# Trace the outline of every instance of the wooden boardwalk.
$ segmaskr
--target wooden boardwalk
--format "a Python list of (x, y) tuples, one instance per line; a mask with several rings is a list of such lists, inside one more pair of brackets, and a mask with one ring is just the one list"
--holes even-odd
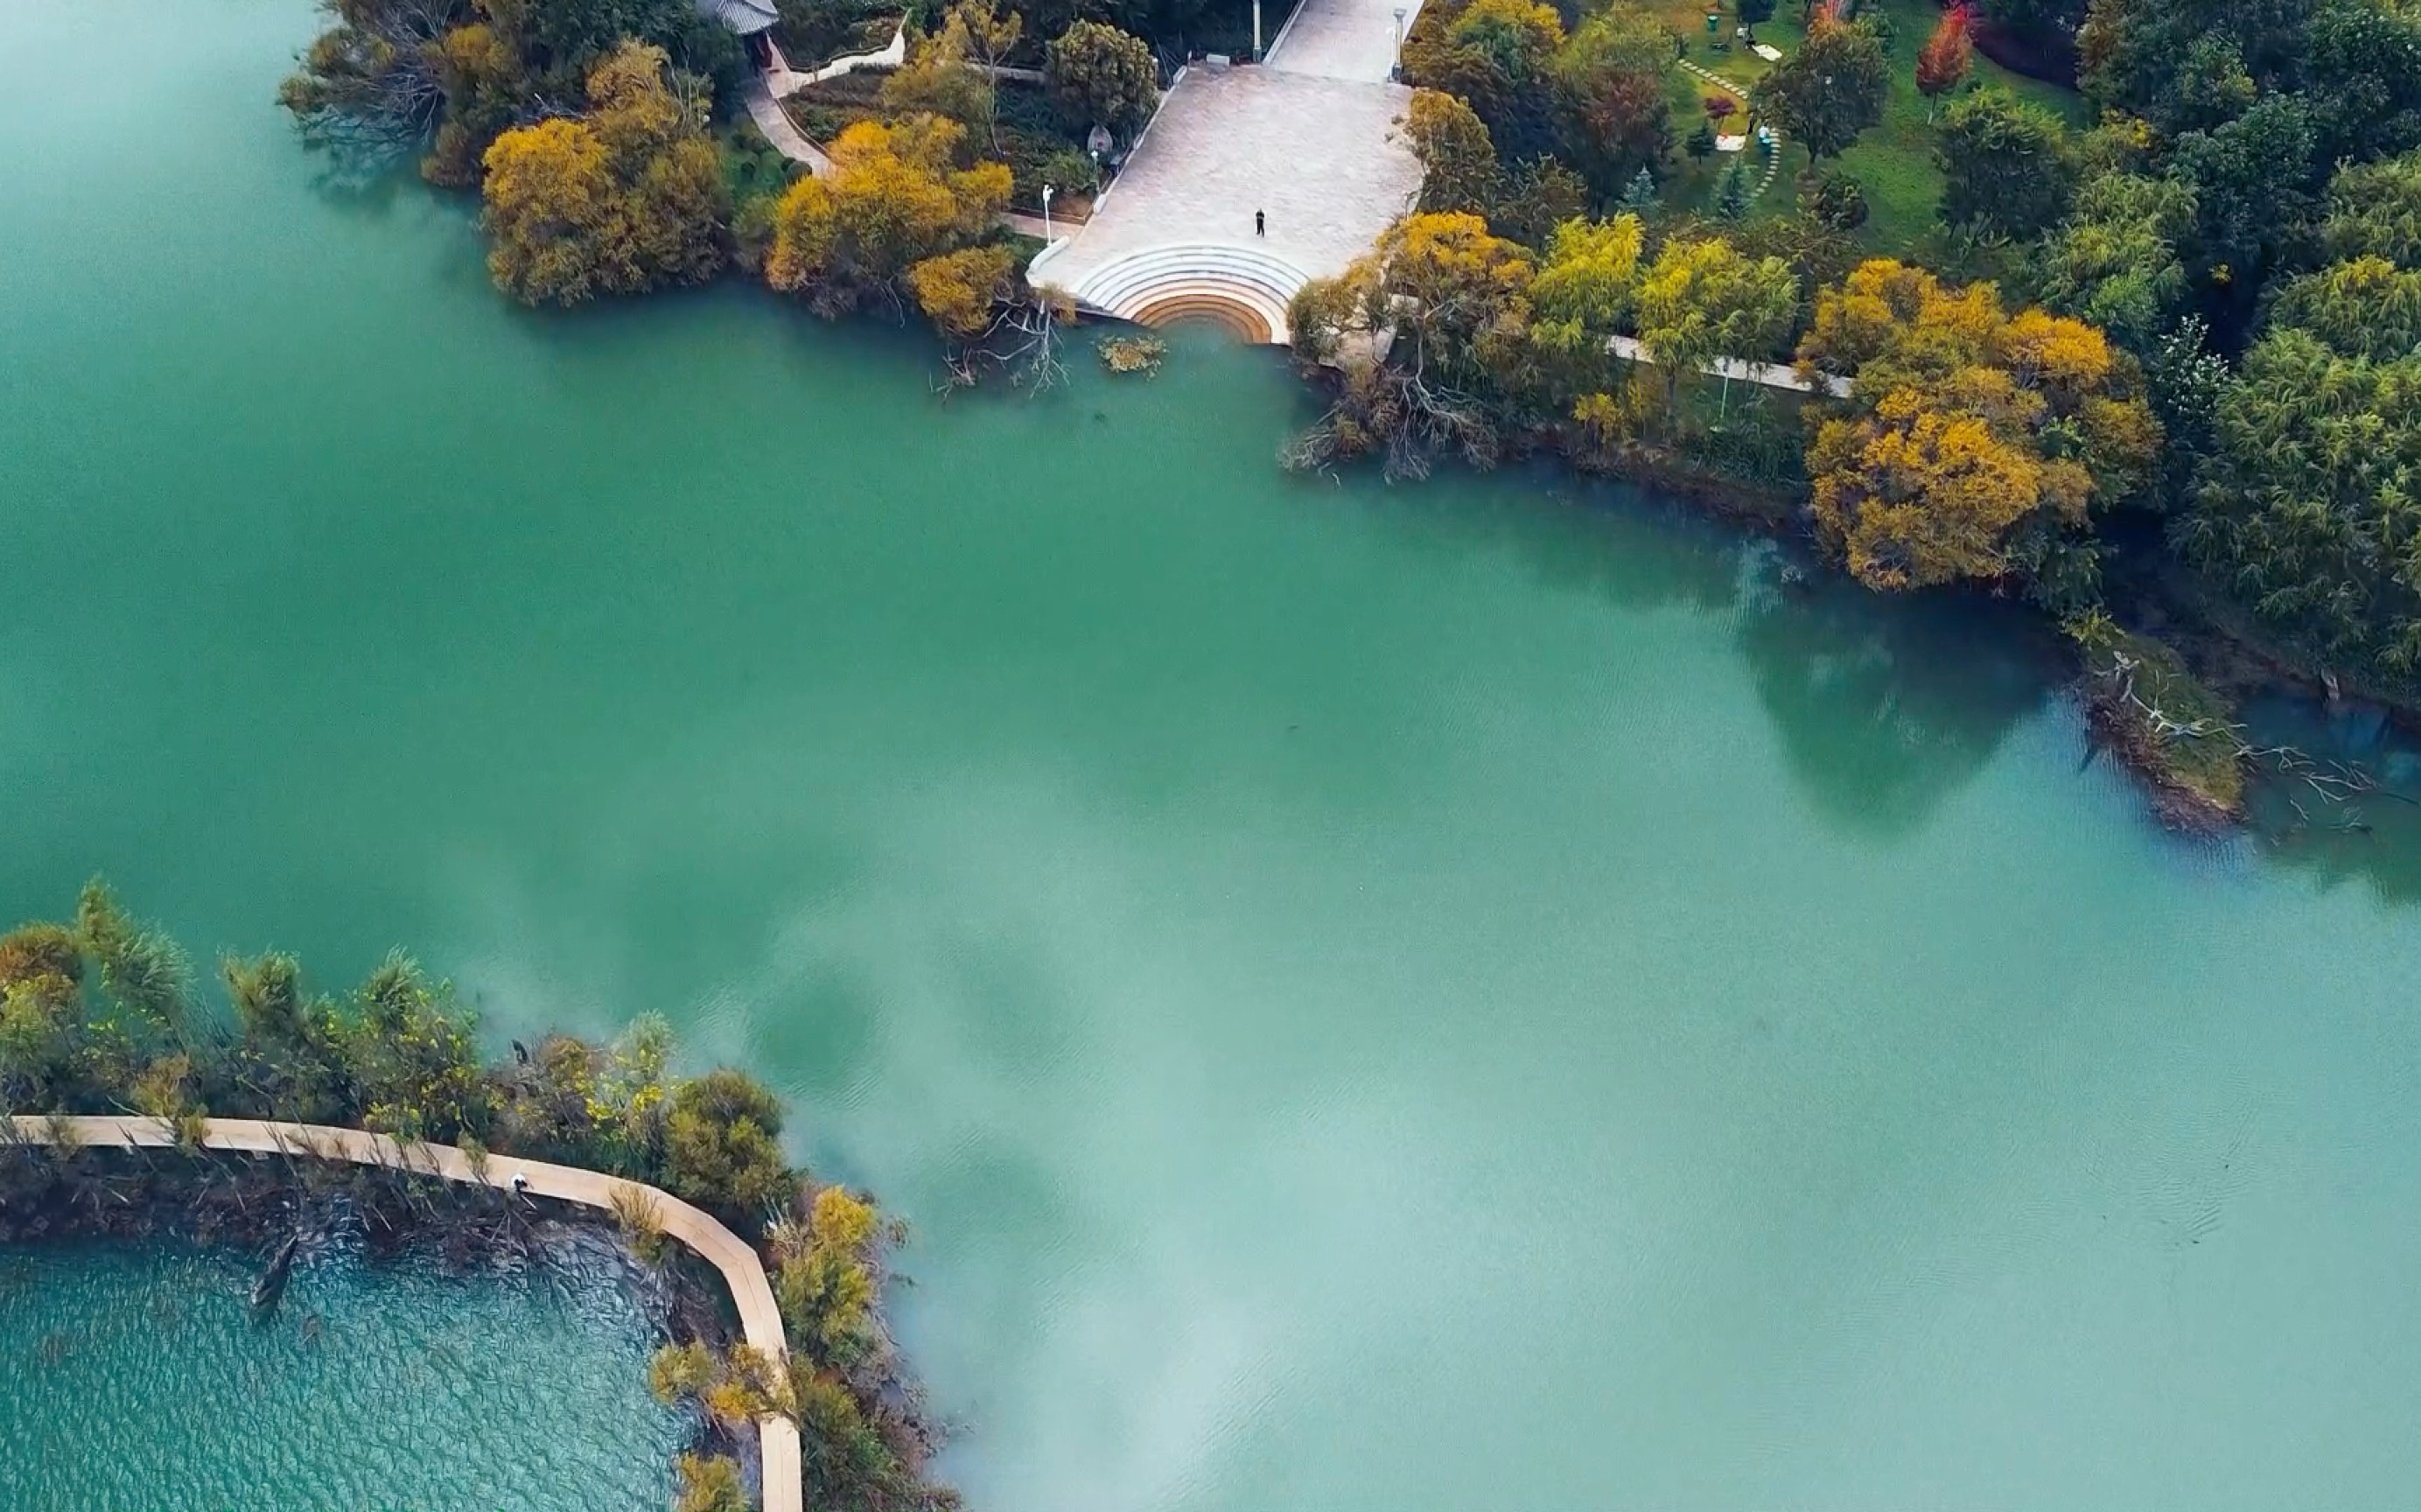
[[(652, 1205), (665, 1234), (679, 1239), (721, 1271), (736, 1303), (745, 1341), (780, 1365), (788, 1363), (780, 1317), (766, 1272), (755, 1250), (713, 1217), (662, 1190), (586, 1169), (491, 1154), (475, 1170), (471, 1159), (455, 1146), (402, 1145), (388, 1136), (336, 1127), (216, 1118), (207, 1120), (202, 1144), (208, 1148), (335, 1160), (432, 1175), (454, 1181), (510, 1191), (515, 1176), (523, 1178), (527, 1192), (611, 1211), (617, 1195), (627, 1203), (634, 1195)], [(178, 1144), (173, 1125), (148, 1117), (77, 1116), (60, 1118), (21, 1115), (11, 1119), (17, 1142), (42, 1145), (52, 1143), (55, 1125), (66, 1126), (73, 1142), (91, 1147), (169, 1147)], [(764, 1512), (804, 1512), (800, 1438), (796, 1424), (777, 1413), (758, 1419)]]

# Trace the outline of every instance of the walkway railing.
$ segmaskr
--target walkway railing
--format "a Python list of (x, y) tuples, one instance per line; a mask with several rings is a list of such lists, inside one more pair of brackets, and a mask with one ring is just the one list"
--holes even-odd
[[(517, 1176), (527, 1192), (610, 1211), (637, 1200), (651, 1207), (665, 1234), (679, 1239), (721, 1271), (737, 1305), (745, 1341), (779, 1366), (787, 1364), (787, 1346), (770, 1282), (755, 1250), (712, 1216), (660, 1189), (590, 1170), (490, 1153), (476, 1161), (455, 1146), (402, 1145), (387, 1135), (329, 1126), (215, 1118), (205, 1120), (200, 1144), (207, 1148), (318, 1158), (436, 1176), (449, 1180), (511, 1192)], [(168, 1147), (180, 1144), (174, 1124), (148, 1117), (18, 1115), (11, 1120), (16, 1142), (50, 1145), (62, 1125), (76, 1145), (93, 1147)], [(794, 1422), (777, 1413), (758, 1418), (764, 1512), (804, 1512), (799, 1432)]]

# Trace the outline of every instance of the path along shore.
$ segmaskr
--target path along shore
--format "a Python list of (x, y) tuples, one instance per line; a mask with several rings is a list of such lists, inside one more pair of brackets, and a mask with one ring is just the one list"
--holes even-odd
[[(456, 1146), (402, 1145), (387, 1135), (329, 1126), (211, 1118), (200, 1142), (207, 1148), (334, 1160), (432, 1175), (453, 1181), (510, 1191), (518, 1176), (531, 1193), (611, 1211), (617, 1197), (627, 1204), (635, 1198), (652, 1206), (665, 1234), (682, 1242), (721, 1271), (736, 1303), (745, 1341), (779, 1365), (787, 1365), (787, 1346), (770, 1282), (755, 1250), (711, 1215), (660, 1189), (586, 1169), (490, 1153), (476, 1163)], [(63, 1125), (71, 1142), (88, 1147), (170, 1147), (179, 1144), (174, 1125), (148, 1117), (17, 1115), (11, 1119), (14, 1138), (23, 1144), (50, 1145)], [(796, 1424), (777, 1413), (758, 1418), (764, 1512), (804, 1512), (800, 1439)]]

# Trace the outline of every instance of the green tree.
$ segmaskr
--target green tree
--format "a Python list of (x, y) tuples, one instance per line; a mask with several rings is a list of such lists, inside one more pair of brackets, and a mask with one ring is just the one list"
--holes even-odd
[(683, 1453), (676, 1463), (680, 1484), (676, 1512), (750, 1512), (751, 1505), (738, 1462), (726, 1456), (705, 1457)]
[(1004, 66), (1023, 35), (1023, 18), (1013, 10), (1003, 10), (992, 0), (956, 0), (946, 14), (942, 41), (944, 55), (960, 59), (980, 72), (984, 80), (982, 123), (993, 150), (999, 149), (997, 70)]
[(1560, 155), (1574, 165), (1601, 197), (1617, 195), (1641, 167), (1661, 171), (1673, 151), (1675, 138), (1667, 80), (1673, 62), (1671, 34), (1655, 16), (1619, 2), (1588, 16), (1553, 55), (1547, 67), (1557, 116)]
[(1500, 193), (1501, 169), (1486, 126), (1465, 101), (1435, 89), (1415, 89), (1404, 118), (1405, 135), (1424, 169), (1418, 207), (1425, 212), (1489, 213)]
[(0, 936), (0, 1094), (11, 1107), (59, 1108), (66, 1095), (84, 1024), (82, 996), (85, 964), (73, 932), (56, 924), (33, 923)]
[(1551, 350), (1601, 360), (1610, 341), (1630, 316), (1635, 294), (1645, 237), (1640, 219), (1626, 212), (1604, 221), (1570, 220), (1556, 230), (1528, 288), (1531, 339)]
[(1079, 20), (1046, 48), (1045, 80), (1064, 120), (1082, 131), (1098, 124), (1121, 139), (1130, 138), (1149, 119), (1159, 97), (1157, 69), (1148, 45), (1139, 37), (1096, 22)]
[(232, 1081), (249, 1092), (248, 1111), (258, 1115), (307, 1123), (341, 1122), (353, 1112), (337, 1042), (340, 1027), (329, 1004), (305, 993), (299, 961), (289, 953), (268, 952), (249, 959), (230, 956), (221, 962), (221, 974), (241, 1037), (234, 1050)]
[(122, 1007), (146, 1021), (160, 1039), (180, 1038), (188, 1027), (193, 974), (189, 959), (165, 933), (145, 927), (126, 914), (107, 886), (97, 879), (87, 883), (79, 897), (76, 929), (84, 953), (98, 965), (104, 989)]
[(1751, 194), (1745, 169), (1736, 155), (1719, 179), (1715, 208), (1718, 218), (1727, 223), (1737, 223), (1746, 216), (1751, 201)]
[(2307, 5), (2275, 6), (2261, 0), (2096, 0), (2080, 32), (2081, 86), (2098, 110), (2115, 109), (2148, 119), (2160, 131), (2172, 134), (2213, 126), (2241, 111), (2268, 83), (2283, 81), (2292, 55), (2300, 51)]
[(1935, 152), (1945, 179), (1940, 213), (1950, 226), (1992, 228), (2016, 239), (2029, 240), (2042, 233), (2064, 214), (2074, 184), (2074, 168), (2064, 125), (2048, 112), (2000, 88), (1985, 88), (1957, 99), (1941, 119)]
[(1637, 333), (1654, 359), (1663, 382), (1668, 424), (1679, 388), (1717, 358), (1762, 359), (1787, 335), (1797, 306), (1798, 284), (1788, 266), (1777, 257), (1749, 258), (1726, 240), (1677, 238), (1665, 242), (1642, 279), (1637, 297)]
[(2038, 45), (2048, 42), (2054, 46), (2072, 46), (2075, 34), (2086, 16), (2087, 0), (1982, 0), (1977, 8), (1980, 14), (1999, 28)]
[(1628, 185), (1620, 201), (1620, 210), (1645, 219), (1654, 214), (1662, 206), (1655, 179), (1648, 168), (1642, 167)]
[(1807, 199), (1807, 210), (1817, 221), (1836, 231), (1847, 232), (1855, 230), (1868, 219), (1869, 208), (1864, 188), (1854, 177), (1838, 171), (1824, 174), (1819, 179)]
[(663, 1183), (672, 1193), (721, 1216), (751, 1224), (788, 1193), (792, 1179), (776, 1143), (783, 1123), (777, 1102), (768, 1091), (740, 1071), (723, 1068), (680, 1084), (674, 1093), (665, 1123)]
[(2337, 663), (2410, 678), (2421, 670), (2421, 358), (2409, 353), (2385, 361), (2341, 352), (2310, 330), (2280, 324), (2258, 339), (2218, 405), (2214, 456), (2206, 467), (2194, 508), (2178, 527), (2180, 547), (2239, 593), (2261, 616)]
[(648, 1389), (661, 1405), (675, 1408), (699, 1400), (720, 1376), (722, 1366), (713, 1350), (703, 1342), (664, 1345), (650, 1358), (648, 1373)]
[(2314, 6), (2303, 50), (2301, 81), (2310, 99), (2319, 161), (2332, 164), (2402, 153), (2421, 145), (2421, 11), (2409, 4), (2369, 3), (2366, 0), (2321, 0)]
[(493, 1106), (476, 1052), (474, 1016), (454, 1002), (450, 985), (430, 982), (414, 960), (394, 951), (355, 992), (353, 1020), (341, 1034), (339, 1052), (355, 1093), (362, 1126), (410, 1142), (455, 1143), (463, 1133), (483, 1134), (490, 1126)]
[(1815, 160), (1837, 156), (1864, 131), (1879, 123), (1888, 86), (1888, 65), (1885, 50), (1870, 27), (1863, 23), (1835, 21), (1827, 10), (1813, 17), (1803, 46), (1761, 76), (1751, 90), (1752, 107), (1784, 134), (1806, 147)]
[(1775, 0), (1735, 0), (1735, 12), (1750, 39), (1754, 41), (1754, 30), (1757, 25), (1771, 20), (1775, 11)]
[[(2229, 581), (2252, 587), (2255, 609), (2349, 662), (2409, 678), (2421, 663), (2421, 515), (2407, 491), (2414, 480), (2416, 389), (2421, 387), (2421, 273), (2366, 253), (2284, 283), (2268, 314), (2268, 330), (2248, 355), (2241, 381), (2219, 387), (2197, 507), (2180, 528), (2185, 544), (2204, 562), (2227, 568)], [(2193, 416), (2200, 372), (2166, 352), (2156, 370), (2168, 404)]]
[(2370, 164), (2349, 164), (2329, 181), (2320, 233), (2324, 251), (2331, 260), (2343, 261), (2372, 255), (2405, 267), (2421, 266), (2421, 153), (2410, 153)]
[(2077, 195), (2071, 215), (2040, 246), (2033, 264), (2035, 291), (2046, 306), (2100, 327), (2131, 351), (2143, 354), (2177, 320), (2189, 290), (2181, 247), (2192, 235), (2197, 217), (2192, 187), (2175, 180), (2116, 172), (2087, 180)]
[(1486, 218), (1495, 232), (1527, 249), (1543, 248), (1560, 226), (1586, 211), (1590, 198), (1586, 183), (1573, 171), (1553, 159), (1541, 157), (1526, 160), (1506, 175), (1496, 203)]
[(652, 1174), (652, 1165), (641, 1170), (604, 1157), (603, 1143), (608, 1131), (600, 1121), (608, 1069), (607, 1059), (595, 1046), (570, 1035), (551, 1033), (530, 1049), (528, 1062), (507, 1068), (502, 1077), (492, 1135), (496, 1147), (563, 1163), (591, 1164), (622, 1170), (625, 1175)]
[(1510, 163), (1554, 152), (1562, 145), (1549, 65), (1566, 38), (1556, 10), (1535, 0), (1440, 0), (1425, 8), (1403, 48), (1405, 77), (1409, 83), (1444, 91), (1465, 100), (1487, 124), (1502, 160)]
[(2097, 110), (2116, 110), (2145, 118), (2167, 137), (2216, 131), (2265, 101), (2291, 94), (2312, 125), (2311, 157), (2275, 165), (2290, 179), (2315, 178), (2322, 164), (2393, 155), (2421, 144), (2421, 16), (2409, 6), (2361, 0), (2097, 0), (2079, 35), (2082, 86)]
[(1531, 0), (1474, 0), (1450, 24), (1446, 33), (1451, 43), (1480, 56), (1505, 79), (1518, 81), (1537, 77), (1565, 39), (1562, 23), (1553, 8)]
[(2176, 141), (2168, 173), (2192, 188), (2198, 216), (2195, 241), (2210, 280), (2221, 292), (2213, 306), (2234, 330), (2255, 308), (2266, 281), (2308, 234), (2317, 210), (2319, 175), (2310, 117), (2304, 101), (2294, 96), (2273, 96), (2258, 101), (2238, 117), (2214, 129), (2186, 133)]

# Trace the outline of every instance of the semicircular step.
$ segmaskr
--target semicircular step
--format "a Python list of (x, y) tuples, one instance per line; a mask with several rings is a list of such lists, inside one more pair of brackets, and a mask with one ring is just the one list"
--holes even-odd
[(1192, 315), (1213, 319), (1246, 340), (1283, 343), (1287, 338), (1286, 312), (1294, 293), (1308, 280), (1306, 273), (1284, 257), (1260, 247), (1203, 242), (1149, 248), (1111, 260), (1083, 278), (1070, 292), (1083, 308), (1144, 324), (1165, 324)]

